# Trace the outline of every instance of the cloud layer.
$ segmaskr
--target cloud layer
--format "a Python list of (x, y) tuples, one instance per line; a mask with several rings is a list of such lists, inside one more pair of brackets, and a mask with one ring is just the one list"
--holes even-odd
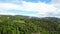
[[(8, 13), (6, 13), (9, 12), (7, 10), (19, 10), (21, 13), (21, 10), (25, 11), (29, 11), (38, 12), (35, 14), (21, 14), (24, 15), (32, 16), (43, 17), (50, 17), (48, 16), (56, 17), (60, 17), (60, 13), (59, 15), (60, 11), (60, 7), (59, 9), (60, 5), (59, 1), (60, 2), (59, 0), (58, 1), (56, 0), (51, 0), (53, 1), (49, 4), (48, 4), (41, 2), (34, 3), (32, 2), (28, 2), (21, 0), (16, 0), (16, 1), (11, 1), (14, 3), (5, 3), (1, 2), (0, 5), (0, 14), (8, 14), (9, 16), (9, 14), (14, 15), (16, 15), (16, 13), (12, 13), (11, 11)], [(20, 2), (20, 4), (15, 4), (14, 2), (18, 1), (17, 2), (21, 1)], [(4, 11), (4, 10), (6, 11), (8, 12), (3, 13), (5, 12)], [(55, 3), (56, 1), (56, 5)], [(18, 12), (17, 13), (18, 15)]]

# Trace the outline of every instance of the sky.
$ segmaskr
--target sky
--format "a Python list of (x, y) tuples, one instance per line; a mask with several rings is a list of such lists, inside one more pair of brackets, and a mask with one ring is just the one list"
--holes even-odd
[(0, 0), (0, 15), (23, 15), (27, 16), (40, 17), (59, 17), (60, 19), (60, 0)]

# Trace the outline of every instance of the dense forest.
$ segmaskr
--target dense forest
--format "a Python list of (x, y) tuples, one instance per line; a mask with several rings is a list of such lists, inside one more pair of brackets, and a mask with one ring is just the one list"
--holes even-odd
[(60, 18), (52, 17), (46, 17), (42, 18), (32, 17), (19, 15), (11, 16), (13, 15), (0, 15), (0, 34), (60, 34)]

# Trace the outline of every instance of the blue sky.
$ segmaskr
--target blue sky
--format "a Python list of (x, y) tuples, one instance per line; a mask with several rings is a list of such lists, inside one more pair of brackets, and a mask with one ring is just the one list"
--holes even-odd
[(60, 13), (59, 15), (60, 11), (60, 0), (0, 0), (0, 14), (7, 15), (24, 15), (37, 17), (60, 17)]
[(50, 3), (52, 1), (50, 0), (25, 0), (28, 2), (35, 2), (36, 3), (40, 1), (41, 2)]

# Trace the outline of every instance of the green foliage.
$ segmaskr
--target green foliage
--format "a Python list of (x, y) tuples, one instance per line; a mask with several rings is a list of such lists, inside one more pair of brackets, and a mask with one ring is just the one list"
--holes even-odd
[[(19, 15), (16, 15), (16, 16), (11, 16), (11, 15), (0, 15), (0, 34), (60, 34), (60, 22), (59, 21), (55, 22), (57, 18), (58, 19), (57, 17), (56, 19), (51, 17), (51, 18), (50, 17), (47, 19), (47, 18), (36, 18), (36, 17), (31, 17), (30, 19), (28, 16), (19, 16)], [(53, 20), (52, 19), (53, 19)], [(55, 20), (54, 19), (55, 19)]]

